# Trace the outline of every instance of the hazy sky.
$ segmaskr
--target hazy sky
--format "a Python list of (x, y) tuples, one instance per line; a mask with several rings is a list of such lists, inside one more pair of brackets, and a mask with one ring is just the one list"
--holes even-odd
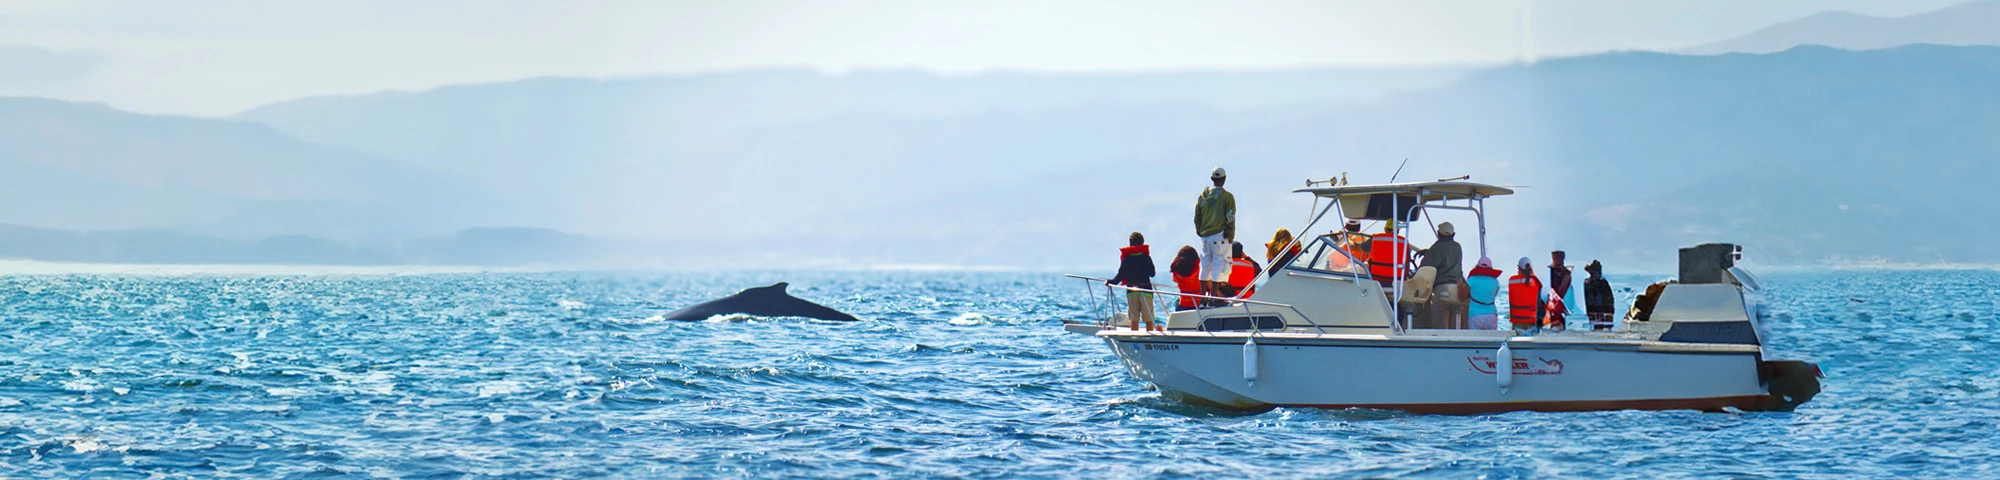
[(814, 0), (644, 1), (348, 0), (315, 2), (208, 0), (186, 1), (0, 0), (0, 93), (98, 101), (141, 112), (222, 115), (274, 101), (313, 95), (407, 89), (554, 75), (599, 77), (801, 66), (834, 72), (860, 68), (918, 68), (953, 73), (996, 71), (1113, 71), (1487, 63), (1620, 49), (1672, 49), (1720, 40), (1821, 11), (1840, 10), (1882, 16), (1909, 15), (1962, 2), (1955, 0), (1543, 0), (1233, 1), (1123, 0), (1095, 1), (828, 1)]

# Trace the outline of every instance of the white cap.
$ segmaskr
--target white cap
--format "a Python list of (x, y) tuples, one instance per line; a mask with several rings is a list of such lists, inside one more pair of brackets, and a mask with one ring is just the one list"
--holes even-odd
[(1444, 235), (1448, 236), (1455, 235), (1455, 230), (1453, 225), (1449, 222), (1444, 222), (1439, 225), (1437, 231), (1439, 235)]
[(1221, 179), (1226, 177), (1226, 171), (1221, 167), (1216, 167), (1211, 174), (1211, 179)]
[(1522, 257), (1518, 263), (1518, 268), (1530, 268), (1532, 265), (1532, 261), (1527, 257)]

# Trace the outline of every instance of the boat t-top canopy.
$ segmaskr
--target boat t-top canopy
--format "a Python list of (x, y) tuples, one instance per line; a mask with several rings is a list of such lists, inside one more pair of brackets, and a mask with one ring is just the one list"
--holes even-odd
[[(1352, 219), (1385, 220), (1395, 218), (1405, 222), (1415, 220), (1423, 208), (1431, 208), (1480, 211), (1485, 198), (1515, 193), (1511, 188), (1451, 179), (1438, 181), (1361, 185), (1318, 186), (1294, 190), (1295, 193), (1312, 193), (1318, 198), (1326, 198), (1341, 206), (1343, 216)], [(1462, 203), (1451, 206), (1454, 201)]]
[(1393, 194), (1406, 197), (1421, 196), (1417, 201), (1426, 203), (1432, 201), (1479, 198), (1513, 194), (1514, 192), (1511, 188), (1457, 180), (1384, 184), (1311, 187), (1294, 190), (1294, 193), (1311, 193), (1319, 197), (1334, 198), (1344, 197), (1351, 201), (1356, 198), (1379, 194)]
[[(1485, 198), (1514, 194), (1510, 188), (1466, 181), (1462, 178), (1435, 181), (1362, 185), (1307, 186), (1293, 192), (1315, 194), (1315, 210), (1319, 209), (1318, 198), (1325, 198), (1331, 201), (1302, 231), (1309, 231), (1328, 213), (1337, 208), (1349, 219), (1385, 220), (1392, 236), (1406, 239), (1412, 223), (1429, 210), (1454, 210), (1471, 212), (1476, 218), (1479, 257), (1487, 256), (1484, 205)], [(1393, 293), (1389, 298), (1402, 299), (1404, 268), (1395, 268), (1386, 285)], [(1400, 303), (1391, 303), (1392, 318), (1402, 318)], [(1394, 261), (1399, 265), (1409, 260), (1400, 258)]]

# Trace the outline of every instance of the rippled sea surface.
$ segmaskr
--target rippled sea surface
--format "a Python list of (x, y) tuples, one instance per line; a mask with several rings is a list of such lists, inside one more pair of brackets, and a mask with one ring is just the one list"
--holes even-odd
[[(1891, 477), (2000, 477), (2000, 334), (2000, 274), (1987, 271), (1919, 272), (1821, 272), (1766, 275), (1774, 356), (1819, 361), (1828, 374), (1823, 395), (1793, 413), (1616, 412), (1425, 416), (1386, 411), (1291, 409), (1245, 414), (1172, 404), (1125, 374), (1100, 340), (1062, 333), (1059, 323), (1089, 309), (1079, 284), (1056, 275), (1020, 273), (439, 274), (435, 275), (48, 275), (0, 277), (0, 476), (9, 477), (737, 477), (814, 476), (1089, 477)], [(864, 317), (857, 323), (748, 318), (663, 322), (659, 313), (782, 279), (795, 294)]]

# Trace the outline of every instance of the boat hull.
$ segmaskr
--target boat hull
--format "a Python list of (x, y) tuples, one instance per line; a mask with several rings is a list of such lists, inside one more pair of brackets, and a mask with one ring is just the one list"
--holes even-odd
[[(1420, 413), (1470, 414), (1513, 411), (1670, 410), (1762, 409), (1770, 400), (1758, 375), (1759, 353), (1753, 346), (1665, 346), (1656, 342), (1555, 342), (1525, 336), (1509, 340), (1513, 359), (1511, 383), (1503, 388), (1497, 378), (1496, 353), (1502, 339), (1393, 339), (1386, 336), (1335, 337), (1259, 335), (1256, 356), (1244, 355), (1246, 336), (1200, 334), (1162, 335), (1109, 334), (1104, 336), (1132, 375), (1154, 385), (1170, 400), (1229, 408), (1257, 409), (1277, 406), (1392, 409)], [(1256, 380), (1246, 380), (1245, 359), (1256, 358)]]

